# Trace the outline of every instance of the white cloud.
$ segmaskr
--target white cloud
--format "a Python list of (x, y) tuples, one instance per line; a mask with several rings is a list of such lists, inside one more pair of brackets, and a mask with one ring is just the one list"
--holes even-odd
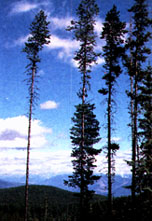
[[(67, 150), (68, 151), (62, 150), (56, 151), (46, 150), (44, 151), (36, 149), (32, 149), (30, 153), (30, 173), (31, 175), (35, 174), (33, 175), (49, 176), (49, 174), (55, 174), (53, 175), (68, 173), (68, 174), (72, 172), (72, 167), (71, 158), (70, 156), (71, 152)], [(21, 175), (25, 175), (26, 161), (26, 151), (18, 151), (8, 150), (7, 152), (5, 151), (1, 151), (0, 160), (0, 167), (1, 175), (5, 174), (6, 175), (14, 174)]]
[(116, 173), (121, 175), (123, 176), (125, 174), (129, 174), (131, 173), (130, 169), (131, 171), (131, 167), (127, 165), (126, 161), (131, 161), (131, 151), (129, 150), (123, 150), (125, 151), (118, 150), (118, 152), (116, 154), (116, 159), (115, 157), (116, 163), (115, 161), (116, 167)]
[[(4, 149), (7, 148), (25, 148), (27, 145), (27, 140), (28, 122), (28, 118), (24, 116), (17, 116), (17, 117), (2, 119), (0, 119), (0, 126), (1, 124), (0, 131), (0, 148)], [(40, 120), (32, 120), (32, 124), (31, 129), (32, 129), (31, 134), (31, 147), (34, 148), (39, 148), (45, 146), (47, 143), (47, 141), (45, 137), (46, 134), (50, 134), (52, 133), (52, 129), (51, 128), (47, 128), (43, 126)]]
[(54, 101), (49, 100), (41, 104), (40, 105), (41, 110), (42, 109), (47, 109), (45, 110), (52, 109), (57, 109), (59, 105), (59, 104)]
[(50, 17), (49, 19), (51, 23), (52, 24), (54, 29), (65, 29), (69, 26), (71, 25), (71, 20), (73, 20), (73, 18), (71, 17), (62, 18), (54, 17)]
[(23, 36), (14, 41), (14, 45), (17, 46), (22, 46), (26, 41), (27, 43), (27, 41), (30, 36), (30, 34), (29, 34), (25, 36)]
[(31, 3), (26, 1), (19, 1), (21, 2), (17, 2), (13, 4), (11, 12), (13, 14), (27, 12), (34, 9), (38, 8), (39, 5), (35, 3)]
[[(68, 38), (61, 38), (55, 35), (51, 35), (51, 40), (50, 44), (46, 45), (46, 49), (51, 50), (56, 50), (57, 54), (57, 57), (61, 60), (65, 62), (69, 62), (75, 67), (77, 67), (74, 60), (73, 59), (74, 50), (75, 52), (79, 47), (79, 42), (75, 41), (77, 40), (72, 40)], [(31, 35), (25, 35), (27, 36), (22, 36), (14, 41), (13, 45), (10, 46), (10, 43), (9, 46), (10, 47), (19, 46), (23, 46), (23, 44), (27, 41), (30, 36)]]
[[(65, 62), (70, 62), (71, 65), (77, 68), (78, 66), (78, 62), (73, 59), (74, 53), (78, 49), (80, 45), (78, 41), (69, 39), (70, 38), (61, 38), (55, 35), (51, 35), (51, 40), (50, 44), (46, 45), (46, 48), (49, 50), (57, 50), (57, 57), (61, 60)], [(16, 46), (20, 46), (22, 45), (27, 41), (30, 36), (31, 35), (25, 35), (27, 36), (23, 36), (14, 41), (14, 45)], [(104, 63), (104, 59), (102, 57), (98, 57), (97, 62), (98, 65)], [(96, 49), (99, 50), (99, 48)], [(95, 65), (94, 63), (93, 66)]]
[(68, 38), (61, 38), (55, 35), (52, 35), (51, 37), (51, 41), (49, 45), (46, 45), (47, 49), (50, 50), (57, 50), (58, 56), (58, 58), (65, 62), (66, 62), (70, 63), (69, 62), (75, 67), (76, 65), (73, 59), (74, 51), (76, 51), (79, 47), (79, 42), (75, 40), (72, 40)]
[[(130, 166), (127, 165), (126, 161), (130, 161), (131, 159), (131, 151), (129, 150), (118, 150), (115, 157), (115, 164), (116, 174), (119, 174), (123, 176), (125, 174), (129, 174), (131, 173), (130, 170), (131, 169)], [(99, 172), (102, 173), (107, 173), (107, 170), (108, 160), (105, 156), (105, 154), (101, 153), (97, 158), (97, 165), (96, 172), (99, 173)]]
[[(57, 54), (57, 57), (61, 60), (65, 62), (71, 63), (74, 67), (78, 67), (78, 63), (73, 59), (74, 53), (75, 51), (79, 49), (80, 43), (74, 39), (68, 38), (63, 38), (58, 36), (54, 34), (51, 35), (51, 40), (50, 44), (46, 45), (46, 48), (49, 50), (56, 50)], [(72, 17), (61, 18), (55, 17), (50, 17), (50, 15), (48, 12), (48, 18), (53, 25), (53, 28), (56, 29), (60, 29), (65, 30), (66, 27), (69, 26), (72, 19)], [(19, 38), (15, 41), (14, 42), (14, 46), (18, 45), (20, 46), (24, 44), (27, 40), (30, 35), (26, 35)], [(99, 18), (96, 22), (95, 27), (95, 31), (99, 37), (100, 33), (101, 35), (102, 27), (103, 27), (102, 22)], [(102, 41), (98, 39), (99, 43), (97, 47), (94, 49), (97, 51), (101, 51), (102, 47)], [(97, 63), (99, 64), (103, 64), (104, 63), (104, 59), (100, 57), (100, 58), (97, 59)]]
[(94, 29), (98, 36), (99, 38), (101, 35), (101, 33), (103, 29), (103, 21), (102, 20), (98, 18), (95, 24)]
[(100, 57), (98, 57), (97, 62), (98, 66), (100, 64), (106, 63), (105, 62), (104, 58)]
[[(71, 26), (71, 21), (76, 19), (72, 18), (74, 17), (67, 17), (63, 18), (55, 17), (50, 17), (50, 14), (48, 14), (49, 21), (50, 21), (53, 26), (54, 29), (65, 29), (69, 26)], [(103, 29), (103, 21), (99, 18), (98, 18), (95, 23), (94, 29), (98, 36), (99, 38)]]
[[(79, 48), (79, 42), (75, 41), (77, 40), (72, 40), (68, 38), (61, 38), (55, 35), (51, 35), (51, 40), (50, 44), (46, 45), (46, 48), (49, 50), (58, 50), (58, 58), (63, 60), (68, 59), (69, 61), (69, 57), (71, 60), (73, 56), (73, 52)], [(27, 36), (22, 36), (14, 41), (14, 46), (21, 46), (27, 41), (30, 36), (31, 35), (25, 35)]]
[(27, 0), (22, 0), (14, 3), (13, 4), (12, 2), (10, 14), (12, 15), (13, 14), (25, 13), (31, 11), (31, 10), (40, 9), (44, 6), (48, 8), (48, 5), (52, 5), (51, 6), (53, 5), (48, 1), (47, 0), (43, 1), (35, 2), (31, 2)]
[[(51, 37), (51, 41), (49, 45), (46, 45), (47, 48), (51, 50), (56, 49), (60, 50), (59, 51), (58, 54), (58, 58), (64, 61), (65, 62), (70, 62), (73, 66), (77, 68), (78, 66), (78, 62), (73, 59), (74, 53), (75, 51), (79, 49), (80, 43), (78, 41), (74, 40), (61, 38), (55, 35), (52, 35)], [(105, 62), (103, 58), (99, 57), (98, 56), (97, 62), (98, 66), (99, 64), (103, 64)], [(99, 50), (99, 48), (96, 49)], [(95, 65), (94, 63), (93, 66)]]
[(79, 47), (79, 43), (75, 40), (72, 40), (67, 38), (63, 39), (65, 38), (61, 38), (55, 35), (52, 35), (51, 37), (51, 41), (49, 45), (45, 46), (49, 49), (63, 49), (66, 54), (70, 56), (72, 51), (73, 51)]
[[(71, 161), (72, 159), (70, 155), (71, 155), (71, 150), (54, 150), (43, 148), (45, 149), (32, 149), (30, 153), (30, 174), (32, 175), (36, 175), (36, 174), (41, 176), (48, 177), (51, 173), (51, 175), (66, 174), (70, 174), (73, 170), (72, 164)], [(1, 175), (6, 174), (6, 175), (13, 174), (13, 175), (18, 174), (23, 175), (25, 174), (26, 162), (26, 151), (17, 151), (11, 150), (3, 151), (2, 149), (0, 156), (0, 167)], [(127, 174), (131, 174), (130, 169), (131, 169), (126, 163), (124, 160), (130, 160), (131, 156), (131, 152), (129, 151), (118, 151), (117, 155), (115, 159), (116, 174), (124, 175)], [(107, 167), (107, 159), (103, 153), (101, 153), (97, 158), (97, 167), (95, 168), (95, 172), (98, 173), (107, 173), (107, 169), (104, 168)]]
[(111, 141), (112, 139), (112, 142), (116, 142), (121, 141), (121, 137), (112, 137)]

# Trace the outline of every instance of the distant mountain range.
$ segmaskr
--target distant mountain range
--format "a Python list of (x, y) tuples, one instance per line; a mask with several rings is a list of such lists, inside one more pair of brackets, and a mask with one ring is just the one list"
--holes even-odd
[[(74, 191), (78, 191), (78, 189), (70, 188), (69, 187), (64, 185), (64, 180), (68, 180), (68, 175), (65, 174), (61, 175), (53, 176), (47, 179), (45, 177), (34, 175), (30, 175), (30, 182), (28, 183), (33, 184), (41, 185), (52, 186), (57, 187), (65, 190)], [(122, 177), (121, 175), (116, 175), (115, 178), (115, 180), (113, 184), (113, 196), (117, 197), (122, 196), (126, 196), (130, 195), (130, 189), (124, 187), (129, 186), (130, 186), (131, 182), (131, 175), (127, 175)], [(5, 177), (0, 177), (0, 188), (5, 188), (16, 187), (24, 185), (25, 181), (25, 177), (23, 176), (19, 176), (15, 175), (17, 176), (10, 176), (3, 178)], [(103, 174), (98, 182), (96, 182), (93, 186), (89, 187), (94, 190), (97, 194), (106, 195), (107, 195), (108, 190), (107, 189), (107, 176)]]
[(0, 187), (1, 189), (4, 188), (17, 187), (21, 185), (20, 183), (11, 182), (5, 181), (0, 179)]
[[(115, 177), (115, 181), (113, 184), (113, 195), (117, 197), (122, 196), (127, 196), (131, 194), (130, 189), (124, 187), (130, 186), (131, 182), (131, 175), (127, 175), (122, 177), (123, 176), (117, 175)], [(46, 182), (42, 183), (45, 185), (50, 185), (54, 186), (67, 190), (74, 191), (78, 191), (78, 189), (70, 188), (64, 185), (64, 180), (68, 180), (68, 175), (59, 175), (50, 178), (44, 181)], [(92, 186), (90, 188), (94, 190), (97, 194), (106, 195), (107, 195), (108, 191), (107, 189), (107, 185), (108, 181), (107, 180), (107, 176), (103, 174), (99, 181), (97, 182)]]

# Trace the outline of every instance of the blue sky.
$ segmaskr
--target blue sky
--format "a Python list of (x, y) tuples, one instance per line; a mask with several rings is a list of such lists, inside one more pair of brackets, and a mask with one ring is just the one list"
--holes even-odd
[[(4, 176), (20, 174), (21, 175), (25, 174), (26, 151), (27, 139), (27, 119), (26, 114), (28, 110), (28, 102), (26, 98), (29, 94), (24, 79), (26, 78), (25, 69), (27, 62), (26, 56), (22, 51), (29, 34), (29, 27), (34, 17), (39, 10), (43, 9), (47, 15), (50, 22), (51, 43), (45, 47), (41, 55), (41, 62), (39, 65), (39, 70), (40, 78), (38, 86), (40, 90), (40, 98), (38, 102), (32, 124), (32, 146), (30, 162), (31, 162), (30, 169), (31, 174), (42, 174), (48, 177), (52, 175), (64, 173), (70, 173), (72, 170), (70, 154), (71, 152), (71, 147), (69, 130), (72, 125), (71, 118), (75, 110), (74, 105), (78, 104), (79, 101), (76, 94), (80, 86), (80, 74), (77, 69), (77, 65), (73, 60), (73, 54), (79, 47), (79, 43), (73, 39), (73, 35), (65, 30), (70, 23), (71, 19), (76, 19), (75, 10), (78, 6), (80, 1), (68, 0), (50, 0), (40, 1), (36, 0), (32, 1), (28, 0), (19, 1), (15, 0), (6, 0), (1, 2), (0, 7), (0, 91), (0, 148), (1, 152), (0, 157), (0, 173)], [(116, 141), (120, 144), (120, 149), (117, 155), (116, 164), (116, 172), (122, 174), (129, 173), (129, 169), (124, 161), (130, 158), (130, 129), (126, 126), (129, 122), (128, 109), (129, 102), (125, 93), (125, 91), (129, 85), (129, 81), (126, 75), (122, 74), (117, 82), (115, 98), (117, 103), (114, 126), (116, 129), (112, 135), (112, 139)], [(102, 57), (98, 61), (98, 65), (92, 68), (91, 90), (89, 94), (91, 100), (96, 106), (95, 112), (100, 123), (101, 129), (101, 140), (97, 147), (103, 147), (106, 142), (106, 131), (103, 126), (106, 122), (105, 115), (106, 106), (103, 97), (97, 91), (105, 84), (101, 79), (104, 71), (102, 67), (104, 61)], [(110, 10), (115, 2), (121, 13), (121, 20), (128, 22), (130, 18), (128, 16), (127, 9), (131, 7), (133, 1), (123, 0), (104, 0), (99, 2), (100, 12), (96, 22), (95, 30), (99, 37), (102, 27), (102, 23), (108, 10)], [(104, 167), (105, 157), (102, 153), (98, 158), (98, 167), (96, 172), (104, 172)], [(97, 38), (98, 47), (95, 49), (101, 52), (104, 42)]]

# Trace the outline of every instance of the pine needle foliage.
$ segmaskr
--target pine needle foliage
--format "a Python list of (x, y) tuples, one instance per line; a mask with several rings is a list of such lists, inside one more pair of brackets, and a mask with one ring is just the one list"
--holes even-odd
[[(97, 5), (95, 0), (82, 0), (76, 12), (78, 19), (77, 21), (71, 21), (71, 26), (70, 26), (66, 29), (70, 31), (72, 30), (74, 34), (74, 39), (75, 39), (80, 43), (80, 47), (78, 51), (75, 52), (74, 60), (76, 61), (77, 65), (82, 77), (82, 86), (83, 88), (80, 88), (79, 95), (82, 99), (82, 96), (88, 97), (87, 92), (90, 88), (90, 84), (89, 79), (91, 78), (90, 74), (91, 70), (91, 66), (95, 63), (99, 55), (99, 54), (95, 52), (94, 48), (96, 45), (96, 37), (97, 37), (94, 31), (94, 28), (96, 21), (95, 19), (99, 12), (99, 9)], [(85, 92), (83, 91), (84, 87), (85, 87)]]
[(129, 10), (129, 11), (132, 15), (132, 21), (131, 34), (129, 38), (127, 39), (126, 43), (127, 55), (125, 59), (125, 66), (127, 67), (128, 75), (130, 76), (131, 80), (131, 90), (128, 94), (131, 100), (131, 115), (132, 143), (132, 161), (130, 164), (132, 167), (132, 198), (133, 204), (135, 204), (136, 184), (136, 170), (138, 166), (139, 153), (138, 134), (139, 123), (138, 121), (140, 109), (139, 104), (139, 88), (144, 75), (144, 66), (148, 56), (151, 52), (149, 47), (147, 45), (149, 41), (151, 38), (150, 28), (152, 23), (152, 21), (149, 17), (148, 9), (148, 5), (146, 4), (146, 0), (134, 0), (134, 4)]
[(149, 65), (146, 70), (142, 80), (142, 84), (139, 88), (140, 93), (139, 94), (140, 113), (139, 126), (140, 130), (138, 134), (138, 135), (140, 139), (140, 159), (139, 164), (137, 170), (138, 179), (139, 183), (138, 182), (138, 187), (140, 191), (144, 192), (148, 200), (152, 195), (152, 67)]
[(94, 148), (94, 144), (98, 143), (100, 139), (99, 134), (100, 127), (95, 115), (93, 112), (96, 106), (87, 102), (88, 92), (91, 86), (89, 81), (91, 77), (90, 75), (92, 66), (96, 61), (99, 54), (95, 52), (94, 48), (96, 45), (96, 35), (94, 31), (95, 19), (99, 11), (98, 7), (95, 0), (81, 0), (80, 4), (76, 12), (78, 19), (77, 21), (71, 21), (71, 26), (67, 29), (74, 32), (74, 37), (80, 44), (79, 50), (77, 50), (73, 59), (77, 62), (78, 68), (81, 74), (81, 87), (78, 93), (78, 96), (82, 103), (76, 106), (76, 110), (72, 119), (74, 125), (71, 129), (71, 140), (73, 147), (71, 156), (73, 157), (72, 163), (74, 171), (72, 176), (69, 176), (69, 181), (65, 181), (65, 184), (70, 185), (68, 186), (78, 187), (80, 191), (79, 198), (80, 196), (80, 220), (82, 220), (86, 217), (89, 212), (89, 202), (93, 195), (93, 191), (90, 190), (89, 187), (91, 185), (101, 177), (93, 174), (93, 171), (95, 167), (96, 156), (102, 151)]
[[(108, 168), (108, 193), (109, 209), (109, 213), (113, 212), (112, 211), (112, 177), (114, 173), (114, 158), (113, 158), (115, 154), (117, 149), (119, 149), (119, 145), (115, 144), (113, 145), (111, 141), (112, 123), (112, 114), (113, 100), (114, 102), (113, 96), (114, 86), (116, 82), (117, 79), (121, 73), (122, 72), (120, 64), (120, 60), (124, 55), (124, 45), (123, 47), (124, 40), (124, 36), (126, 32), (125, 29), (125, 23), (120, 21), (120, 13), (117, 9), (115, 5), (113, 5), (112, 9), (107, 13), (104, 24), (103, 25), (103, 30), (101, 34), (101, 39), (104, 39), (106, 43), (104, 47), (103, 48), (103, 52), (102, 56), (103, 56), (105, 60), (105, 64), (103, 66), (106, 72), (102, 79), (105, 80), (105, 87), (100, 89), (98, 92), (103, 95), (108, 97), (107, 98), (107, 134), (108, 142), (107, 146)], [(114, 150), (113, 147), (118, 147)]]
[[(100, 141), (99, 134), (99, 123), (96, 119), (96, 115), (93, 112), (95, 108), (94, 104), (92, 104), (92, 105), (88, 103), (84, 105), (80, 104), (76, 106), (76, 111), (72, 120), (74, 122), (74, 126), (71, 129), (71, 139), (73, 147), (72, 153), (71, 156), (77, 159), (72, 161), (72, 162), (74, 166), (74, 174), (71, 178), (72, 178), (70, 185), (74, 187), (77, 186), (80, 188), (81, 186), (88, 191), (88, 186), (93, 184), (95, 180), (99, 180), (99, 176), (97, 176), (93, 175), (93, 169), (97, 166), (94, 164), (96, 161), (95, 156), (99, 154), (102, 151), (94, 148), (92, 146)], [(82, 143), (82, 118), (83, 112), (85, 117), (84, 130), (85, 137), (84, 138), (83, 148), (81, 147)], [(79, 171), (82, 166), (82, 170), (81, 173), (83, 176), (83, 182), (86, 183), (82, 185), (81, 180), (76, 178), (80, 177), (80, 171)]]

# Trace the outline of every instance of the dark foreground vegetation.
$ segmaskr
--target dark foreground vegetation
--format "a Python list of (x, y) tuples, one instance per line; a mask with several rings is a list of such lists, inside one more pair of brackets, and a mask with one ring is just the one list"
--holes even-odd
[[(55, 187), (45, 186), (38, 186), (32, 185), (29, 189), (30, 196), (29, 201), (29, 221), (79, 221), (79, 197), (74, 193), (60, 189)], [(91, 220), (95, 221), (104, 220), (109, 218), (109, 220), (122, 220), (126, 221), (133, 220), (147, 221), (151, 220), (152, 212), (152, 205), (150, 201), (144, 202), (143, 204), (142, 198), (137, 198), (136, 208), (132, 209), (131, 197), (127, 197), (115, 198), (113, 201), (113, 210), (110, 218), (109, 215), (107, 209), (107, 198), (103, 196), (96, 195), (90, 204), (90, 211), (88, 211), (88, 217), (86, 214), (85, 220)], [(2, 189), (0, 191), (0, 221), (24, 221), (24, 212), (25, 208), (24, 197), (25, 187), (16, 187), (18, 188)]]

